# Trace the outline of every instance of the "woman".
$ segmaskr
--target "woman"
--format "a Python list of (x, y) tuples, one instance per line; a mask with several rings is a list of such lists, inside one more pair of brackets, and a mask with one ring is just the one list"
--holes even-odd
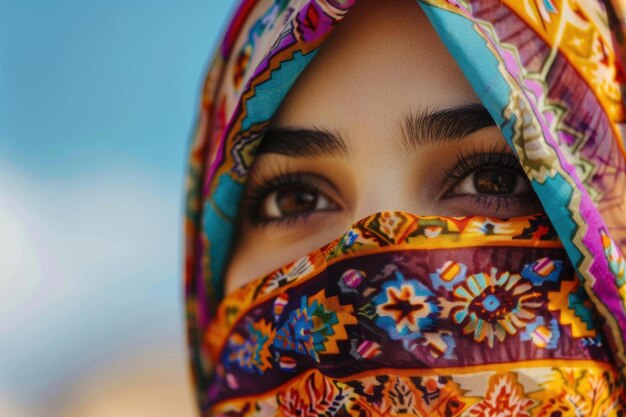
[(188, 204), (186, 288), (192, 363), (201, 408), (204, 415), (537, 415), (623, 415), (624, 409), (625, 262), (621, 251), (626, 246), (625, 153), (618, 127), (624, 115), (618, 65), (606, 20), (614, 10), (597, 3), (469, 1), (269, 1), (244, 1), (236, 13), (207, 80), (200, 123), (192, 151)]

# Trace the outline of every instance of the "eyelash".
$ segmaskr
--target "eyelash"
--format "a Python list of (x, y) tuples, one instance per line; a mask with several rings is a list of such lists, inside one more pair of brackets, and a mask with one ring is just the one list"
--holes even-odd
[[(255, 226), (260, 227), (272, 224), (289, 226), (299, 221), (304, 221), (315, 212), (273, 219), (266, 219), (259, 216), (264, 199), (273, 192), (284, 187), (303, 186), (318, 190), (323, 186), (333, 186), (320, 175), (304, 172), (288, 172), (286, 167), (277, 167), (272, 174), (266, 176), (250, 177), (248, 186), (241, 203), (241, 211)], [(467, 153), (460, 151), (457, 156), (457, 161), (452, 169), (444, 169), (444, 187), (448, 190), (472, 173), (477, 171), (496, 167), (509, 169), (525, 177), (524, 173), (516, 157), (510, 153), (507, 143), (491, 146), (486, 152), (473, 149)], [(502, 197), (476, 194), (464, 196), (485, 208), (490, 208), (495, 203), (498, 212), (504, 203), (506, 209), (511, 204), (520, 202), (527, 198), (527, 194)], [(451, 195), (449, 190), (441, 198), (453, 198), (461, 195)]]
[[(501, 144), (493, 145), (486, 152), (478, 151), (474, 148), (467, 155), (461, 150), (457, 155), (457, 161), (453, 168), (443, 170), (445, 179), (444, 184), (447, 189), (454, 186), (469, 175), (482, 169), (496, 168), (502, 168), (509, 169), (526, 179), (525, 173), (520, 165), (518, 160), (514, 155), (509, 152), (509, 146), (505, 143)], [(481, 206), (486, 209), (490, 209), (494, 203), (496, 204), (495, 211), (498, 212), (504, 204), (506, 210), (510, 205), (523, 202), (528, 198), (528, 194), (500, 197), (493, 195), (485, 195), (475, 194), (463, 196), (471, 198), (473, 202)], [(464, 195), (451, 194), (451, 191), (447, 191), (442, 198), (449, 198), (462, 196)]]
[(444, 184), (447, 186), (453, 186), (468, 175), (481, 169), (496, 168), (507, 168), (520, 174), (525, 177), (524, 172), (519, 164), (519, 162), (515, 156), (508, 152), (508, 145), (504, 144), (492, 145), (486, 152), (478, 151), (474, 148), (466, 155), (462, 150), (457, 154), (457, 159), (456, 163), (452, 169), (443, 169), (445, 177)]
[(329, 183), (320, 176), (316, 174), (301, 172), (291, 173), (286, 171), (281, 167), (276, 170), (272, 175), (268, 177), (250, 178), (248, 187), (242, 200), (241, 209), (246, 217), (250, 219), (252, 223), (258, 226), (273, 224), (290, 225), (298, 221), (305, 220), (314, 212), (295, 216), (290, 216), (274, 219), (265, 219), (260, 217), (261, 206), (265, 198), (275, 191), (284, 187), (299, 186), (303, 186), (318, 190), (324, 185)]

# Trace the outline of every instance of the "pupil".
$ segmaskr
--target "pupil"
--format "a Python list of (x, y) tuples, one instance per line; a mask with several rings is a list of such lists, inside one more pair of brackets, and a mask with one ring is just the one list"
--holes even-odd
[(317, 204), (317, 200), (318, 198), (317, 193), (305, 188), (287, 188), (289, 189), (282, 190), (277, 193), (277, 204), (280, 211), (283, 215), (293, 215), (314, 210)]
[(484, 169), (475, 173), (474, 178), (474, 186), (478, 193), (491, 194), (510, 194), (515, 190), (517, 183), (517, 174), (508, 170), (496, 169)]

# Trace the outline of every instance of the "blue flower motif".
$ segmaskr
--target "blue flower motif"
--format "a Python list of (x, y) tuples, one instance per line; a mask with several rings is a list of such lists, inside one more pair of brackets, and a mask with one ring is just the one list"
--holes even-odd
[(375, 320), (375, 324), (385, 330), (393, 340), (402, 340), (405, 345), (410, 341), (422, 337), (422, 332), (433, 328), (441, 310), (439, 303), (434, 294), (427, 287), (417, 280), (406, 280), (400, 272), (396, 272), (396, 279), (385, 283), (378, 294), (373, 298), (372, 303), (376, 310), (377, 316)]

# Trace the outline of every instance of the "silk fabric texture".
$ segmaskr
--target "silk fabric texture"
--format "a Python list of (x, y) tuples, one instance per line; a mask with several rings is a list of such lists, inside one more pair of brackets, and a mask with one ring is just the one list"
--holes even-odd
[(415, 216), (408, 213), (377, 213), (358, 223), (345, 236), (306, 257), (223, 297), (223, 276), (234, 234), (238, 203), (262, 135), (282, 99), (332, 31), (350, 10), (354, 0), (242, 1), (215, 56), (205, 84), (199, 123), (191, 149), (187, 200), (185, 286), (191, 363), (200, 407), (204, 415), (548, 415), (619, 415), (624, 400), (620, 382), (625, 375), (626, 277), (623, 249), (626, 245), (626, 161), (621, 128), (624, 121), (621, 10), (607, 3), (592, 1), (417, 1), (415, 7), (421, 7), (517, 156), (548, 215), (504, 220), (475, 217), (459, 219)]

